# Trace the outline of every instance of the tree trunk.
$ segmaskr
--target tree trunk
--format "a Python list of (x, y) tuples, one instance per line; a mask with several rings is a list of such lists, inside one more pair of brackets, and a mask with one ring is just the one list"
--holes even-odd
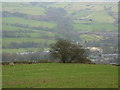
[(64, 64), (65, 62), (65, 58), (63, 56), (61, 60)]
[(63, 60), (63, 63), (65, 63), (65, 60)]

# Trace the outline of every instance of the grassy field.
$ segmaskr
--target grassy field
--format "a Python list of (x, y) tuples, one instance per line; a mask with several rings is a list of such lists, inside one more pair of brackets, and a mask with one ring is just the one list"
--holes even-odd
[(53, 28), (57, 25), (55, 23), (49, 22), (38, 21), (34, 20), (30, 20), (18, 17), (4, 17), (6, 18), (2, 18), (4, 24), (5, 23), (12, 24), (16, 24), (27, 25), (33, 27), (40, 27), (49, 28)]
[(77, 23), (79, 24), (73, 24), (74, 28), (80, 31), (114, 31), (112, 30), (117, 31), (117, 25), (112, 24), (100, 23), (89, 24), (85, 25), (86, 24), (81, 24)]
[(12, 66), (7, 65), (2, 67), (3, 72), (2, 76), (3, 80), (3, 88), (117, 88), (118, 86), (118, 68), (117, 66), (107, 65), (99, 65), (81, 64), (71, 64), (53, 63), (43, 63), (39, 64), (24, 64)]
[(97, 42), (103, 39), (101, 36), (93, 35), (88, 35), (82, 34), (84, 35), (80, 35), (80, 37), (84, 43), (85, 41), (89, 42), (87, 41), (92, 41)]
[(50, 44), (54, 42), (55, 41), (47, 39), (33, 38), (3, 38), (3, 45), (10, 44), (12, 42), (20, 43), (23, 42), (36, 42), (37, 44), (37, 42), (41, 43), (45, 43), (46, 42)]
[[(7, 11), (7, 12), (12, 14), (15, 15), (14, 17), (8, 14), (8, 17), (4, 16), (1, 18), (3, 22), (2, 21), (3, 39), (2, 38), (3, 42), (4, 49), (3, 47), (3, 52), (14, 53), (18, 51), (19, 52), (23, 52), (27, 51), (27, 50), (31, 50), (36, 51), (36, 48), (49, 48), (49, 47), (34, 47), (35, 50), (33, 50), (33, 46), (31, 49), (28, 47), (27, 49), (22, 47), (21, 47), (18, 49), (14, 48), (13, 50), (8, 46), (10, 46), (12, 42), (18, 43), (20, 44), (24, 42), (32, 42), (41, 44), (41, 46), (44, 44), (46, 44), (48, 45), (54, 42), (56, 38), (64, 38), (64, 35), (61, 27), (58, 23), (58, 21), (51, 20), (47, 19), (49, 20), (46, 19), (49, 18), (49, 14), (46, 13), (48, 9), (53, 7), (60, 8), (64, 8), (66, 11), (65, 17), (70, 19), (70, 25), (74, 26), (73, 27), (73, 29), (70, 29), (75, 33), (77, 33), (81, 31), (98, 32), (107, 32), (111, 31), (115, 32), (118, 30), (117, 21), (117, 17), (118, 7), (117, 3), (85, 3), (87, 2), (79, 3), (78, 2), (72, 3), (68, 2), (50, 3), (29, 3), (21, 2), (17, 3), (13, 2), (15, 3), (4, 3), (2, 4), (2, 8), (0, 11), (1, 12)], [(98, 36), (94, 35), (83, 35), (77, 40), (85, 41), (99, 42), (98, 43), (102, 40), (104, 40), (104, 36), (102, 39), (102, 35)], [(44, 19), (42, 20), (30, 19), (31, 16), (38, 18), (40, 15), (41, 19), (43, 15), (44, 16), (46, 17), (45, 21)], [(25, 17), (23, 16), (16, 15), (13, 13), (17, 13), (26, 14)], [(81, 18), (90, 19), (93, 21), (83, 20), (79, 20), (76, 18)], [(69, 34), (72, 32), (71, 31), (67, 33)], [(57, 30), (61, 30), (61, 34), (60, 31)], [(77, 34), (75, 37), (77, 38)], [(106, 9), (108, 8), (109, 10)]]
[(4, 6), (3, 11), (7, 11), (12, 13), (20, 11), (18, 12), (20, 13), (32, 15), (44, 15), (45, 13), (44, 14), (45, 8), (39, 7), (33, 7), (28, 3), (23, 2), (25, 3), (19, 3), (21, 2), (17, 3), (13, 2), (15, 3), (3, 3), (3, 8)]

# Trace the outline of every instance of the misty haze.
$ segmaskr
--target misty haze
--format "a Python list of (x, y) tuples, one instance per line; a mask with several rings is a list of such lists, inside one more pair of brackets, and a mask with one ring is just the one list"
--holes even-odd
[[(85, 87), (92, 88), (117, 88), (118, 81), (117, 78), (117, 69), (119, 65), (118, 60), (118, 25), (119, 21), (118, 16), (118, 3), (116, 2), (56, 2), (34, 2), (20, 3), (22, 2), (16, 3), (11, 3), (4, 2), (2, 5), (2, 21), (2, 54), (3, 74), (3, 88), (62, 88), (87, 88)], [(12, 80), (13, 79), (9, 77), (16, 77)], [(92, 77), (93, 74), (96, 77)], [(88, 78), (85, 80), (86, 76)], [(27, 80), (31, 82), (27, 82)], [(89, 79), (91, 83), (89, 83)]]

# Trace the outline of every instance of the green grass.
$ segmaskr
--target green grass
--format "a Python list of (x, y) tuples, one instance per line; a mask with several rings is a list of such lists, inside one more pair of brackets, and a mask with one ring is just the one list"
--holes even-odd
[(73, 24), (74, 28), (81, 31), (99, 31), (97, 32), (102, 31), (117, 31), (117, 25), (104, 23), (93, 23), (89, 24)]
[[(17, 53), (28, 52), (32, 51), (33, 52), (37, 52), (41, 51), (41, 48), (21, 48), (17, 49), (2, 49), (2, 53)], [(44, 51), (50, 50), (50, 48), (44, 48)]]
[(54, 3), (47, 6), (50, 7), (54, 7), (59, 8), (63, 8), (69, 4), (69, 2), (61, 2), (59, 3)]
[[(114, 23), (115, 19), (106, 12), (108, 11), (87, 11), (83, 10), (85, 11), (81, 11), (74, 15), (74, 17), (82, 17), (91, 19), (95, 22), (100, 23)], [(80, 22), (81, 22), (81, 21), (80, 20)]]
[[(46, 31), (34, 29), (25, 28), (12, 26), (8, 25), (3, 25), (2, 27), (3, 31), (17, 31), (15, 32), (17, 36), (18, 35), (20, 34), (23, 35), (28, 35), (32, 37), (38, 37), (43, 36), (54, 37), (55, 35), (56, 34), (48, 31)], [(25, 33), (26, 32), (28, 33)]]
[(117, 66), (107, 65), (101, 65), (75, 64), (49, 63), (42, 63), (40, 64), (32, 64), (28, 65), (26, 64), (11, 66), (7, 65), (2, 67), (3, 72), (2, 73), (3, 83), (3, 88), (117, 88), (118, 82), (118, 68)]
[[(34, 35), (36, 32), (37, 36), (42, 35), (52, 36), (56, 35), (55, 34), (51, 32), (42, 30), (40, 29), (34, 29), (21, 27), (14, 26), (8, 25), (3, 24), (2, 26), (2, 30), (5, 31), (19, 31), (21, 34), (23, 32), (24, 35), (25, 33), (24, 34), (25, 30), (27, 32), (33, 32), (31, 33), (27, 33), (27, 34), (32, 36), (32, 33), (34, 33), (33, 36), (36, 36)], [(38, 34), (39, 34), (40, 35), (38, 35)]]
[(85, 17), (86, 18), (90, 16), (93, 11), (91, 12), (92, 11), (88, 11), (84, 10), (84, 11), (77, 12), (74, 16), (75, 17)]
[(54, 37), (56, 35), (53, 33), (48, 33), (50, 32), (46, 33), (28, 33), (26, 34), (32, 36), (30, 37), (34, 37), (45, 36), (50, 37)]
[(13, 3), (9, 2), (3, 2), (2, 5), (2, 7), (5, 7), (3, 8), (8, 7), (25, 7), (29, 5), (31, 5), (27, 2), (11, 2)]
[(23, 42), (46, 42), (51, 43), (52, 41), (53, 40), (46, 39), (34, 38), (3, 38), (3, 45), (5, 42), (9, 42), (7, 43), (12, 42), (20, 43)]
[(112, 23), (116, 20), (106, 12), (104, 11), (96, 11), (94, 12), (88, 17), (91, 18), (97, 22), (102, 23)]
[(39, 7), (34, 7), (32, 6), (28, 3), (3, 3), (3, 9), (2, 7), (3, 11), (7, 11), (12, 13), (17, 12), (30, 15), (45, 15), (44, 11), (45, 13), (45, 8)]
[[(54, 38), (55, 35), (56, 34), (48, 31), (46, 31), (39, 29), (41, 30), (36, 29), (32, 29), (19, 27), (7, 25), (2, 24), (4, 25), (2, 27), (3, 31), (15, 31), (15, 33), (13, 34), (20, 36), (18, 35), (29, 36), (32, 38), (32, 37), (35, 38), (42, 38), (43, 37)], [(26, 32), (26, 33), (25, 34), (25, 32)]]
[(86, 35), (82, 34), (84, 35), (80, 35), (80, 37), (84, 43), (85, 41), (89, 42), (88, 41), (98, 42), (103, 39), (103, 37), (95, 35)]
[(34, 38), (4, 38), (2, 39), (3, 43), (2, 41), (3, 46), (7, 46), (8, 45), (12, 42), (20, 43), (25, 42), (30, 42), (41, 43), (45, 43), (50, 44), (54, 42), (53, 40), (48, 39)]
[[(29, 3), (3, 3), (2, 11), (14, 12), (18, 12), (30, 15), (45, 15), (46, 9), (46, 8), (53, 7), (58, 7), (63, 8), (67, 11), (66, 18), (67, 16), (72, 20), (74, 28), (74, 29), (80, 31), (88, 31), (92, 32), (97, 31), (97, 32), (102, 31), (117, 31), (118, 29), (117, 25), (114, 24), (115, 19), (111, 16), (108, 13), (103, 6), (112, 7), (110, 11), (113, 12), (117, 12), (117, 4), (107, 3), (85, 3), (87, 2), (80, 3), (76, 2), (78, 3), (60, 2), (62, 3), (56, 3), (46, 4), (45, 8), (41, 6), (40, 7), (36, 6), (33, 6)], [(56, 23), (51, 21), (49, 22), (45, 21), (41, 21), (33, 20), (17, 17), (2, 17), (4, 18), (0, 18), (1, 19), (3, 19), (3, 31), (15, 31), (14, 35), (19, 35), (28, 36), (28, 35), (32, 38), (26, 38), (28, 37), (22, 38), (3, 38), (3, 45), (5, 46), (9, 46), (11, 42), (21, 43), (24, 42), (28, 42), (45, 43), (49, 44), (54, 42), (53, 38), (58, 35), (53, 31), (55, 33), (48, 32), (50, 31), (41, 30), (41, 28), (43, 28), (47, 30), (55, 28), (57, 25)], [(81, 37), (83, 41), (97, 41), (101, 40), (101, 39), (94, 35), (83, 35), (79, 37)], [(27, 50), (22, 48), (21, 49), (13, 49), (15, 50), (9, 49), (3, 49), (3, 52), (17, 52), (17, 50), (21, 52), (23, 51), (23, 52)], [(31, 27), (38, 27), (38, 29), (26, 28), (14, 26), (11, 26), (10, 24), (16, 24), (23, 25)], [(86, 18), (93, 19), (93, 22), (84, 21), (76, 20), (75, 19), (79, 17), (83, 17)], [(117, 18), (117, 14), (113, 15)], [(24, 33), (25, 30), (27, 33)], [(86, 23), (86, 24), (82, 24), (82, 23)], [(87, 25), (87, 22), (88, 23), (90, 24)], [(27, 31), (31, 31), (29, 32), (28, 33)], [(9, 25), (8, 25), (7, 25), (8, 22)], [(92, 10), (87, 10), (90, 9)], [(72, 15), (73, 14), (75, 15)], [(48, 38), (50, 39), (47, 39)]]
[(111, 9), (112, 12), (118, 12), (118, 5), (115, 6), (115, 4)]
[(2, 49), (2, 53), (19, 53), (32, 51), (33, 52), (37, 52), (41, 50), (40, 48), (20, 48), (18, 49)]
[(19, 27), (7, 25), (3, 24), (2, 27), (3, 32), (4, 30), (9, 31), (19, 31), (30, 30), (30, 29)]
[(98, 5), (92, 5), (95, 6), (90, 8), (95, 11), (100, 11), (104, 10), (104, 5), (96, 4)]
[(23, 18), (15, 17), (4, 17), (3, 19), (2, 17), (3, 23), (16, 24), (27, 25), (33, 27), (38, 27), (49, 28), (53, 28), (57, 25), (55, 23), (51, 22), (47, 22), (41, 21), (31, 20)]
[(111, 5), (109, 4), (105, 6), (107, 7), (111, 7), (110, 11), (113, 12), (118, 12), (118, 3), (112, 3)]

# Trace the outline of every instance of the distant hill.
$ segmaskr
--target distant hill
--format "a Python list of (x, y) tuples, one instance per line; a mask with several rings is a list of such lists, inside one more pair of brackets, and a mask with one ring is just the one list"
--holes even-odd
[(111, 52), (107, 52), (112, 54), (114, 50), (115, 52), (115, 48), (117, 45), (117, 36), (116, 38), (118, 27), (118, 3), (103, 3), (105, 2), (97, 3), (92, 3), (94, 2), (88, 3), (83, 2), (79, 3), (73, 3), (65, 2), (59, 3), (55, 2), (41, 3), (35, 2), (31, 2), (29, 3), (3, 3), (2, 10), (2, 16), (3, 22), (2, 21), (3, 28), (3, 32), (2, 30), (3, 36), (3, 53), (12, 53), (23, 52), (38, 51), (42, 51), (49, 50), (49, 46), (50, 44), (55, 42), (56, 39), (61, 38), (65, 38), (67, 39), (81, 42), (83, 45), (88, 46), (94, 46), (103, 48), (106, 52), (106, 49), (111, 49)]

